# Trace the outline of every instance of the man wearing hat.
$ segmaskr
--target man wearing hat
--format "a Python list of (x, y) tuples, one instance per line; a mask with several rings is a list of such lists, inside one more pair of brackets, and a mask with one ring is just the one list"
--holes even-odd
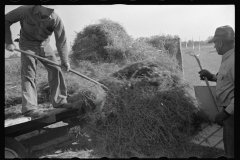
[[(51, 34), (54, 32), (56, 43), (57, 50), (61, 59), (61, 65), (65, 67), (68, 72), (70, 68), (70, 65), (68, 59), (68, 55), (67, 40), (65, 31), (63, 23), (60, 17), (56, 13), (54, 10), (59, 7), (55, 5), (25, 5), (17, 8), (11, 11), (5, 15), (5, 43), (6, 49), (13, 52), (16, 47), (12, 40), (10, 27), (13, 23), (20, 22), (21, 29), (20, 32), (19, 47), (20, 49), (45, 58), (58, 63), (55, 55), (49, 43)], [(44, 115), (44, 111), (39, 108), (37, 100), (36, 77), (37, 60), (30, 56), (21, 53), (21, 64), (22, 96), (22, 113), (27, 116), (35, 117), (40, 117)], [(48, 81), (50, 89), (51, 98), (51, 102), (54, 108), (67, 108), (71, 106), (71, 104), (67, 103), (67, 91), (65, 81), (60, 67), (55, 66), (48, 63), (39, 59), (40, 62), (44, 65), (48, 72)]]
[(235, 34), (233, 30), (230, 26), (223, 26), (217, 28), (214, 35), (213, 39), (208, 42), (211, 43), (215, 43), (214, 47), (218, 54), (222, 56), (222, 60), (219, 72), (215, 75), (204, 69), (199, 72), (201, 80), (204, 80), (204, 77), (211, 81), (216, 81), (216, 101), (218, 106), (221, 110), (215, 117), (215, 121), (218, 125), (223, 126), (223, 139), (225, 152), (225, 156), (229, 158), (234, 158), (234, 97), (235, 75), (235, 68), (234, 64), (235, 56)]

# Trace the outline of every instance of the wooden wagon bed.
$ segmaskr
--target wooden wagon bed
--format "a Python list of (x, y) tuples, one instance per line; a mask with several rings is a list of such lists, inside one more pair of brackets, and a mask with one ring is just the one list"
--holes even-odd
[(78, 115), (78, 109), (68, 109), (61, 108), (57, 109), (49, 109), (44, 112), (47, 112), (47, 116), (41, 118), (35, 119), (33, 119), (30, 117), (19, 116), (19, 117), (12, 119), (6, 119), (5, 122), (5, 136), (15, 137), (38, 129), (51, 124), (61, 121), (65, 119), (73, 117)]

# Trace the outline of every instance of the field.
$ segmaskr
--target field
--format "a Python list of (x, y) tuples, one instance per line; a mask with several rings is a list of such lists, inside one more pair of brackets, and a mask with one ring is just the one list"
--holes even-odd
[[(92, 158), (91, 151), (92, 153), (91, 146), (91, 139), (86, 135), (80, 135), (76, 138), (74, 134), (70, 134), (63, 137), (59, 138), (61, 139), (56, 139), (46, 144), (32, 148), (30, 154), (31, 157), (40, 158), (46, 157), (53, 158), (71, 158), (75, 157), (82, 158)], [(191, 85), (195, 85), (202, 86), (206, 85), (204, 81), (200, 81), (199, 74), (200, 69), (197, 62), (194, 57), (189, 56), (187, 53), (193, 49), (182, 48), (183, 67), (184, 71), (184, 77)], [(207, 69), (213, 73), (217, 73), (221, 61), (221, 57), (216, 52), (212, 44), (208, 46), (203, 46), (199, 52), (196, 48), (196, 54), (200, 53), (199, 57), (203, 68)], [(223, 151), (217, 149), (193, 145), (182, 157), (192, 157), (211, 158), (215, 158), (220, 155), (221, 155)], [(14, 80), (10, 81), (11, 78), (7, 77), (9, 75), (5, 75), (5, 84), (15, 84), (11, 86), (13, 87), (18, 88), (20, 87), (19, 81)], [(5, 63), (12, 63), (12, 61), (5, 61)], [(215, 83), (210, 83), (210, 85), (215, 85)], [(12, 93), (14, 92), (14, 88), (13, 89)], [(84, 133), (84, 131), (81, 132)]]
[[(187, 81), (191, 83), (193, 85), (202, 86), (206, 86), (206, 85), (205, 81), (202, 81), (200, 80), (198, 72), (200, 71), (200, 68), (195, 58), (191, 56), (189, 56), (188, 52), (192, 52), (193, 50), (190, 46), (187, 50), (184, 46), (182, 49), (183, 65), (184, 71), (184, 75)], [(221, 60), (221, 56), (218, 55), (213, 45), (209, 45), (205, 46), (202, 46), (199, 52), (198, 48), (195, 48), (195, 54), (200, 54), (199, 57), (201, 64), (203, 69), (207, 69), (208, 70), (212, 73), (216, 74), (217, 73), (220, 66)], [(210, 82), (208, 83), (212, 86), (216, 85), (216, 83), (214, 82)]]

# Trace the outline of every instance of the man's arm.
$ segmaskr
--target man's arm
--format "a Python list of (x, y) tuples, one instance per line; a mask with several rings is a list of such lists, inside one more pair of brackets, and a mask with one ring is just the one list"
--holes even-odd
[(24, 14), (25, 8), (24, 6), (21, 6), (11, 11), (5, 15), (5, 43), (8, 45), (13, 44), (12, 35), (10, 28), (10, 27), (12, 24), (17, 22), (23, 19), (24, 18)]
[(67, 39), (63, 23), (59, 16), (57, 16), (56, 21), (56, 23), (54, 29), (55, 38), (56, 42), (56, 46), (60, 57), (61, 59), (62, 64), (66, 64), (69, 63), (68, 60), (68, 54)]
[(211, 81), (216, 82), (217, 82), (217, 76), (218, 72), (215, 76), (213, 73), (213, 76), (211, 80)]
[[(235, 74), (234, 76), (235, 69), (234, 65), (233, 65), (230, 70), (228, 74), (228, 78), (229, 78), (233, 85), (234, 87), (235, 85)], [(233, 97), (230, 103), (226, 108), (225, 110), (230, 114), (234, 114), (234, 97)]]

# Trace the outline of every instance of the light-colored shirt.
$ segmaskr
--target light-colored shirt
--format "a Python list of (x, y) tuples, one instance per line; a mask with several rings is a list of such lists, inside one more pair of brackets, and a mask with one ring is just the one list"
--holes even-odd
[(39, 10), (40, 5), (23, 5), (11, 11), (5, 15), (5, 43), (8, 44), (13, 44), (12, 36), (11, 32), (10, 27), (13, 23), (20, 22), (21, 27), (20, 36), (20, 41), (19, 43), (26, 45), (40, 45), (44, 43), (48, 43), (50, 41), (50, 37), (54, 31), (54, 33), (56, 42), (56, 46), (60, 57), (62, 61), (67, 62), (68, 62), (68, 55), (67, 40), (65, 31), (63, 23), (59, 16), (55, 12), (51, 13), (51, 15), (43, 18)]
[(235, 49), (231, 49), (222, 56), (222, 62), (219, 71), (217, 75), (216, 96), (216, 101), (218, 106), (220, 107), (227, 106), (225, 110), (230, 114), (234, 114), (234, 95), (235, 77), (235, 67), (234, 63), (235, 57)]

